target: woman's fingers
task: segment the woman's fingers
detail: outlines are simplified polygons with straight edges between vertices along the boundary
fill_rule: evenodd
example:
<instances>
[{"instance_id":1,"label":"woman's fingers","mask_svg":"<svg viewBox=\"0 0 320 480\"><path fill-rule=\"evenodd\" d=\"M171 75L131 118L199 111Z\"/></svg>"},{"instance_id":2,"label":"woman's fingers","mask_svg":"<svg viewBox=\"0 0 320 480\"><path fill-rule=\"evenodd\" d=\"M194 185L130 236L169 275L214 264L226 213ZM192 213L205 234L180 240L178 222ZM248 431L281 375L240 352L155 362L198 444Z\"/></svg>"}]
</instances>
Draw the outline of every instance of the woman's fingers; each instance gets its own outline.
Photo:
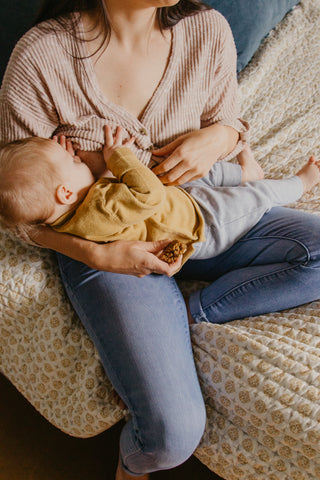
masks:
<instances>
[{"instance_id":1,"label":"woman's fingers","mask_svg":"<svg viewBox=\"0 0 320 480\"><path fill-rule=\"evenodd\" d=\"M183 142L184 136L182 136L164 146L158 149L152 151L152 154L156 156L165 156L169 155Z\"/></svg>"},{"instance_id":2,"label":"woman's fingers","mask_svg":"<svg viewBox=\"0 0 320 480\"><path fill-rule=\"evenodd\" d=\"M175 165L171 169L167 170L167 165L171 165L171 161L165 165L160 169L155 171L155 167L151 170L155 173L159 170L165 172L158 175L159 179L163 184L168 185L179 185L202 177L208 173L203 169L201 169L201 164L197 163L196 164L192 164L186 160L182 159L180 162Z\"/></svg>"},{"instance_id":3,"label":"woman's fingers","mask_svg":"<svg viewBox=\"0 0 320 480\"><path fill-rule=\"evenodd\" d=\"M145 247L147 251L154 254L158 254L169 244L171 240L169 239L163 239L165 240L161 240L150 242L145 242Z\"/></svg>"},{"instance_id":4,"label":"woman's fingers","mask_svg":"<svg viewBox=\"0 0 320 480\"><path fill-rule=\"evenodd\" d=\"M170 243L171 239L167 239L163 240L151 242L147 242L145 245L148 252L153 254L151 260L152 264L151 269L149 273L164 274L168 276L172 276L181 266L182 257L179 257L173 264L169 264L158 258L158 257L165 247Z\"/></svg>"},{"instance_id":5,"label":"woman's fingers","mask_svg":"<svg viewBox=\"0 0 320 480\"><path fill-rule=\"evenodd\" d=\"M188 170L186 172L185 168L185 164L181 163L167 173L159 176L159 180L165 185L174 185L178 184L178 179L185 175Z\"/></svg>"},{"instance_id":6,"label":"woman's fingers","mask_svg":"<svg viewBox=\"0 0 320 480\"><path fill-rule=\"evenodd\" d=\"M177 271L180 267L181 265L182 257L180 257L174 262L175 263L169 264L161 260L156 257L155 256L152 260L151 268L149 272L148 271L149 274L154 273L162 275L167 275L168 277L172 277Z\"/></svg>"},{"instance_id":7,"label":"woman's fingers","mask_svg":"<svg viewBox=\"0 0 320 480\"><path fill-rule=\"evenodd\" d=\"M143 265L139 268L140 272L134 275L141 278L147 275L151 274L155 274L171 276L176 272L179 267L176 263L170 265L156 257L155 255L146 253Z\"/></svg>"},{"instance_id":8,"label":"woman's fingers","mask_svg":"<svg viewBox=\"0 0 320 480\"><path fill-rule=\"evenodd\" d=\"M132 272L130 273L140 278L153 273L157 274L170 276L174 275L181 265L181 256L174 263L170 264L170 265L157 257L167 245L171 241L167 239L165 240L150 242L134 242L140 251L140 260L136 256L135 266L136 272Z\"/></svg>"},{"instance_id":9,"label":"woman's fingers","mask_svg":"<svg viewBox=\"0 0 320 480\"><path fill-rule=\"evenodd\" d=\"M52 141L53 140L64 148L66 149L66 137L63 135L55 135L52 137Z\"/></svg>"},{"instance_id":10,"label":"woman's fingers","mask_svg":"<svg viewBox=\"0 0 320 480\"><path fill-rule=\"evenodd\" d=\"M182 160L182 158L178 155L174 153L165 160L163 161L159 164L155 166L152 170L157 176L164 175L171 171L176 167L179 165Z\"/></svg>"},{"instance_id":11,"label":"woman's fingers","mask_svg":"<svg viewBox=\"0 0 320 480\"><path fill-rule=\"evenodd\" d=\"M100 252L101 248L103 253L98 255L98 263L93 267L104 270L103 257L105 252L107 255L107 263L112 259L112 265L107 268L107 270L125 274L133 275L140 278L153 273L171 276L177 271L181 264L181 258L174 263L170 265L157 257L171 240L164 240L151 242L137 241L124 241L120 240L109 244L99 245L95 248Z\"/></svg>"}]
</instances>

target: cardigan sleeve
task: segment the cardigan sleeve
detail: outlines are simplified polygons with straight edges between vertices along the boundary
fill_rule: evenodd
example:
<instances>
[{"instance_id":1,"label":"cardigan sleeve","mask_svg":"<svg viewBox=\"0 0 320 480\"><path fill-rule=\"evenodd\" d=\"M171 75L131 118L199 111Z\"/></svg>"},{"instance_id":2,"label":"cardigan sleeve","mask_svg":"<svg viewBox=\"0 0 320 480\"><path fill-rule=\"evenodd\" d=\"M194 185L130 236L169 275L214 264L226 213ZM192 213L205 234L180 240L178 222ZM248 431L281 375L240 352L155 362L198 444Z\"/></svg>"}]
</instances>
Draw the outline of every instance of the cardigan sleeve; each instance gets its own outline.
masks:
<instances>
[{"instance_id":1,"label":"cardigan sleeve","mask_svg":"<svg viewBox=\"0 0 320 480\"><path fill-rule=\"evenodd\" d=\"M129 148L123 147L116 150L111 156L108 161L108 167L125 189L118 190L121 194L116 195L118 216L125 218L128 223L136 223L148 217L159 210L165 196L165 187L158 178L149 168L142 164ZM106 205L114 204L113 200L110 202L109 194L105 200Z\"/></svg>"},{"instance_id":2,"label":"cardigan sleeve","mask_svg":"<svg viewBox=\"0 0 320 480\"><path fill-rule=\"evenodd\" d=\"M217 44L212 41L214 50L211 53L211 58L215 61L208 61L208 97L206 105L201 116L201 127L203 128L216 123L232 127L239 132L240 136L238 144L233 151L225 159L233 158L243 147L243 143L246 139L249 128L249 124L240 118L240 112L237 95L238 91L236 68L237 58L237 53L232 33L229 25L225 18L220 15L218 24L220 37Z\"/></svg>"},{"instance_id":3,"label":"cardigan sleeve","mask_svg":"<svg viewBox=\"0 0 320 480\"><path fill-rule=\"evenodd\" d=\"M31 136L40 136L46 138L51 137L58 124L58 117L56 113L47 88L41 74L41 70L37 65L36 45L32 44L32 34L28 33L18 42L10 58L3 80L0 92L0 145ZM42 247L34 242L24 230L18 227L12 231L18 237L29 244ZM42 55L40 50L37 55Z\"/></svg>"},{"instance_id":4,"label":"cardigan sleeve","mask_svg":"<svg viewBox=\"0 0 320 480\"><path fill-rule=\"evenodd\" d=\"M27 34L17 44L12 54L6 70L0 92L0 143L3 144L12 141L30 136L50 137L58 125L58 116L55 110L54 105L37 61L40 55L45 53L38 50L36 45L31 45L32 38Z\"/></svg>"}]
</instances>

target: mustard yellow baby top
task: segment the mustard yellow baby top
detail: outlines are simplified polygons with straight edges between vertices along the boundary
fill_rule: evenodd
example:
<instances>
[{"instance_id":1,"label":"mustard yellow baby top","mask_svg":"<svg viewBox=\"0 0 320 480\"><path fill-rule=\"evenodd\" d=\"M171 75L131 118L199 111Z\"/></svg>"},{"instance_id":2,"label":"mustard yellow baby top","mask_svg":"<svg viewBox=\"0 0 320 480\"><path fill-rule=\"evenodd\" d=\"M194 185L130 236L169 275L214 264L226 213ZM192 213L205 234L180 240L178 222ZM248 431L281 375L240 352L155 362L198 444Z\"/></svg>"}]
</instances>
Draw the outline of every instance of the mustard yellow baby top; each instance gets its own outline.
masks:
<instances>
[{"instance_id":1,"label":"mustard yellow baby top","mask_svg":"<svg viewBox=\"0 0 320 480\"><path fill-rule=\"evenodd\" d=\"M104 243L119 240L130 240L153 241L164 239L176 239L187 244L187 250L183 257L183 263L190 257L194 250L193 243L205 241L204 232L204 221L198 205L188 193L181 188L173 186L164 186L155 174L147 167L142 164L129 148L122 147L116 150L108 161L108 168L116 178L100 178L90 189L83 201L50 225L57 231L72 234L92 241Z\"/></svg>"}]
</instances>

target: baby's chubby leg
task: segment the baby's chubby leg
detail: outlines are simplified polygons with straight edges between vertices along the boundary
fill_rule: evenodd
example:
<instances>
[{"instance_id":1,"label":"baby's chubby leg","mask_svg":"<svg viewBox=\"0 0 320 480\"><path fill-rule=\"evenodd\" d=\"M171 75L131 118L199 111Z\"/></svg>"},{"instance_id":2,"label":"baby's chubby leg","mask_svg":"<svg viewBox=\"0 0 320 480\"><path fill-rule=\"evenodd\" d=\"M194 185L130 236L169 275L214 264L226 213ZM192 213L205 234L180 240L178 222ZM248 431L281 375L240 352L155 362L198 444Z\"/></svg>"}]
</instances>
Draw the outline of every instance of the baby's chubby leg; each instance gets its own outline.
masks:
<instances>
[{"instance_id":1,"label":"baby's chubby leg","mask_svg":"<svg viewBox=\"0 0 320 480\"><path fill-rule=\"evenodd\" d=\"M249 193L251 189L257 200L261 201L265 206L270 208L276 206L280 206L287 205L296 201L305 193L310 191L315 186L320 183L320 161L317 161L315 157L311 156L306 164L293 176L287 178L277 179L264 179L260 181L252 181L246 182L242 187Z\"/></svg>"},{"instance_id":2,"label":"baby's chubby leg","mask_svg":"<svg viewBox=\"0 0 320 480\"><path fill-rule=\"evenodd\" d=\"M237 186L213 188L200 182L192 182L185 189L196 201L200 207L206 224L206 242L199 244L196 251L193 255L193 259L201 259L210 258L221 253L229 248L259 222L262 216L273 207L287 205L299 200L303 193L309 190L320 181L320 164L313 156L309 161L296 175L278 180L272 179L265 179L249 181Z\"/></svg>"},{"instance_id":3,"label":"baby's chubby leg","mask_svg":"<svg viewBox=\"0 0 320 480\"><path fill-rule=\"evenodd\" d=\"M242 173L242 178L241 183L245 183L251 181L260 180L264 178L264 173L262 169L254 157L251 148L246 144L243 150L237 157L238 162L241 167ZM309 160L296 174L301 180L303 184L303 192L305 193L309 191L316 185L320 182L320 161L317 161L315 157L311 156Z\"/></svg>"},{"instance_id":4,"label":"baby's chubby leg","mask_svg":"<svg viewBox=\"0 0 320 480\"><path fill-rule=\"evenodd\" d=\"M245 183L251 181L260 180L264 178L264 173L261 167L255 159L249 145L246 144L243 150L237 157L237 159L242 170L242 178L241 183ZM320 161L317 161L315 157L311 156L309 160L296 174L301 180L303 184L303 192L305 193L309 191L320 182Z\"/></svg>"},{"instance_id":5,"label":"baby's chubby leg","mask_svg":"<svg viewBox=\"0 0 320 480\"><path fill-rule=\"evenodd\" d=\"M223 187L236 186L249 181L260 180L264 178L264 173L261 167L255 159L249 145L246 144L242 152L237 156L238 164L229 162L219 161L214 164L210 170L207 176L202 178L198 181L193 181L190 185L193 185L197 182L204 184L211 187ZM184 186L188 186L189 184L184 184Z\"/></svg>"}]
</instances>

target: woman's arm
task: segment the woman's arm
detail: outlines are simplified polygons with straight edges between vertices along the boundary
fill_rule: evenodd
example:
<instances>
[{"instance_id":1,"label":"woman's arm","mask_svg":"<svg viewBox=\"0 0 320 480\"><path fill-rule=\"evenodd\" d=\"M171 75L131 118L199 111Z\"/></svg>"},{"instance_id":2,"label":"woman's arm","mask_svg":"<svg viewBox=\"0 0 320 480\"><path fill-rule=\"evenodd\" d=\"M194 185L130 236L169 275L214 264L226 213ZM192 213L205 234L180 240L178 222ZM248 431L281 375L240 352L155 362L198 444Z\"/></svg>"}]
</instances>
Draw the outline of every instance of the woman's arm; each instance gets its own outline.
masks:
<instances>
[{"instance_id":1,"label":"woman's arm","mask_svg":"<svg viewBox=\"0 0 320 480\"><path fill-rule=\"evenodd\" d=\"M169 265L158 258L157 255L163 250L170 240L164 240L153 242L129 241L118 241L107 244L99 244L82 239L78 237L53 231L50 227L39 227L38 231L32 238L33 241L42 246L56 251L86 264L90 267L94 269L142 277L151 273L163 274L171 277L180 267L181 263L181 257L173 264Z\"/></svg>"},{"instance_id":2,"label":"woman's arm","mask_svg":"<svg viewBox=\"0 0 320 480\"><path fill-rule=\"evenodd\" d=\"M212 36L212 52L208 51L207 68L204 73L207 87L205 104L201 116L201 129L184 135L162 148L152 153L157 156L167 156L169 157L153 169L154 173L160 176L161 181L166 184L177 185L205 176L216 161L223 159L230 159L242 150L243 146L241 140L245 138L245 134L248 129L248 125L239 119L239 108L237 100L237 85L236 66L237 54L231 30L226 20L221 15L218 22L210 25L210 16L208 16L208 35Z\"/></svg>"},{"instance_id":3,"label":"woman's arm","mask_svg":"<svg viewBox=\"0 0 320 480\"><path fill-rule=\"evenodd\" d=\"M215 162L225 157L235 149L239 139L239 132L232 127L219 124L214 124L205 128L184 135L162 148L153 152L154 155L165 156L169 155L169 157L157 166L153 168L153 172L158 175L163 184L172 185L179 185L205 176Z\"/></svg>"}]
</instances>

